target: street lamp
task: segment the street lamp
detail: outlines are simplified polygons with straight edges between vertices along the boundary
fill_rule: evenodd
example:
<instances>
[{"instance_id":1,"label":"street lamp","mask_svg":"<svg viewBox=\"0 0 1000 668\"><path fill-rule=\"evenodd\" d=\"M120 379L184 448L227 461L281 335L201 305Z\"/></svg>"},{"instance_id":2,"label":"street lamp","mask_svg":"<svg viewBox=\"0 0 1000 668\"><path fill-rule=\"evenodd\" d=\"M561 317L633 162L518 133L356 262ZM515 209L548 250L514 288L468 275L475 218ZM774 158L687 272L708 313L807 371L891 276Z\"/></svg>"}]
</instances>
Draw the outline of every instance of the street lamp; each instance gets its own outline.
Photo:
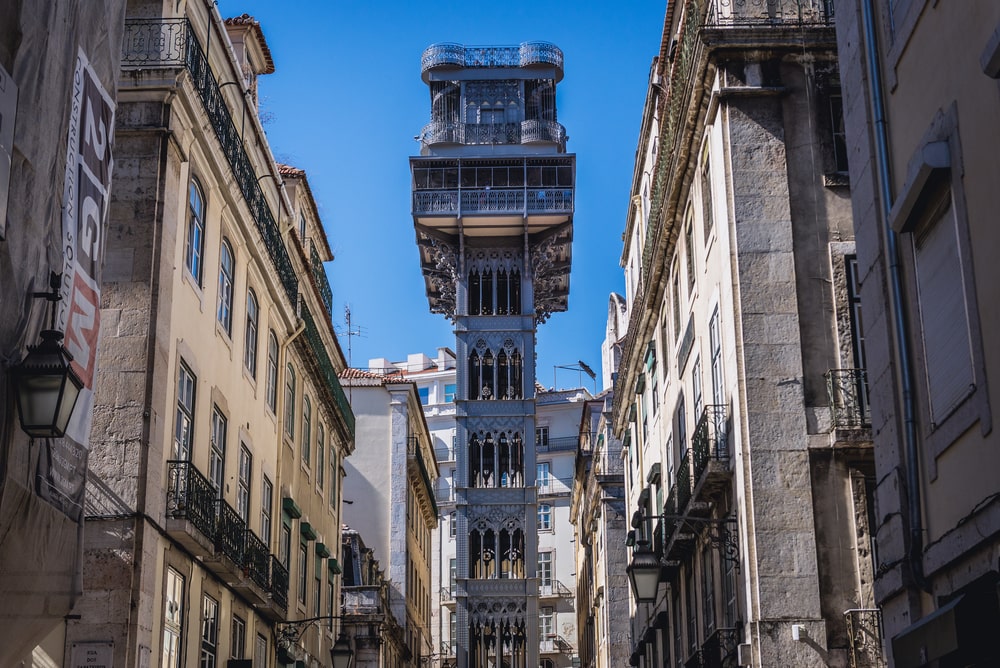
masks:
<instances>
[{"instance_id":1,"label":"street lamp","mask_svg":"<svg viewBox=\"0 0 1000 668\"><path fill-rule=\"evenodd\" d=\"M354 656L354 652L343 630L342 629L338 639L330 651L332 664L333 668L351 668Z\"/></svg>"},{"instance_id":2,"label":"street lamp","mask_svg":"<svg viewBox=\"0 0 1000 668\"><path fill-rule=\"evenodd\" d=\"M287 665L296 661L294 649L307 628L311 625L321 621L340 620L344 617L337 615L328 615L307 618L277 624L278 662ZM343 628L341 628L340 635L330 651L331 660L333 668L350 668L353 664L354 652Z\"/></svg>"},{"instance_id":3,"label":"street lamp","mask_svg":"<svg viewBox=\"0 0 1000 668\"><path fill-rule=\"evenodd\" d=\"M626 569L635 598L640 602L651 602L655 601L660 582L661 563L659 558L649 546L648 541L642 541L634 552L632 560Z\"/></svg>"},{"instance_id":4,"label":"street lamp","mask_svg":"<svg viewBox=\"0 0 1000 668\"><path fill-rule=\"evenodd\" d=\"M50 328L41 332L41 343L28 347L28 354L20 363L10 369L15 388L15 396L22 431L33 437L63 437L84 383L71 367L73 357L62 345L63 333L55 330L55 302L60 300L61 275L53 273L50 279L51 292L33 292L32 298L45 298L50 302L52 310Z\"/></svg>"}]
</instances>

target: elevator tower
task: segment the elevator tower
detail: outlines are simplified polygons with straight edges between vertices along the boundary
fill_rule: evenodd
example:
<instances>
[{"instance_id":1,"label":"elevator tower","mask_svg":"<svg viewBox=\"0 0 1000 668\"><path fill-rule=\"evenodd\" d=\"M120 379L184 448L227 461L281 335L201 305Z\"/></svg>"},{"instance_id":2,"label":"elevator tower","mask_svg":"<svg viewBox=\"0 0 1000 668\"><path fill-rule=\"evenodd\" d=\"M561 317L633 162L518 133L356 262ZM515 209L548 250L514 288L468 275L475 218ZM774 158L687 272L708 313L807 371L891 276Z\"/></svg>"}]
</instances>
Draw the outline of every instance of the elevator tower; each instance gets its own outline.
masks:
<instances>
[{"instance_id":1,"label":"elevator tower","mask_svg":"<svg viewBox=\"0 0 1000 668\"><path fill-rule=\"evenodd\" d=\"M563 76L563 53L551 43L529 42L519 46L475 47L446 43L432 45L422 53L421 74L430 91L431 119L418 136L421 155L410 158L412 181L412 215L430 310L447 316L455 325L457 366L455 489L457 532L455 644L458 668L534 668L539 662L537 551L537 491L535 477L535 329L553 313L567 309L575 187L575 156L566 152L566 134L556 115L556 86Z\"/></svg>"}]
</instances>

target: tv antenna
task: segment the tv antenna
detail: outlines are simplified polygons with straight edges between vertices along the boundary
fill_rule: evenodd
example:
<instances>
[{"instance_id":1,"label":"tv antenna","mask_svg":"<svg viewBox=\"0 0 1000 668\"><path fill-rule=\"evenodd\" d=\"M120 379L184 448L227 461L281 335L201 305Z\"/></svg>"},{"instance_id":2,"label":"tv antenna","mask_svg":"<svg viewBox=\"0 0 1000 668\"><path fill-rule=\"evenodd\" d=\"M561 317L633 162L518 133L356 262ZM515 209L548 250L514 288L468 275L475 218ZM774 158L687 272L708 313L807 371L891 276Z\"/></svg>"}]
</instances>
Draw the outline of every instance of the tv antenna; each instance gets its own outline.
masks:
<instances>
[{"instance_id":1,"label":"tv antenna","mask_svg":"<svg viewBox=\"0 0 1000 668\"><path fill-rule=\"evenodd\" d=\"M360 337L364 335L361 327L352 325L352 314L349 304L345 304L344 313L345 311L345 327L337 332L339 336L346 336L348 345L348 367L353 369L352 356L352 341L354 337Z\"/></svg>"},{"instance_id":2,"label":"tv antenna","mask_svg":"<svg viewBox=\"0 0 1000 668\"><path fill-rule=\"evenodd\" d=\"M553 370L553 389L558 388L556 374L558 369L570 370L578 372L578 382L580 387L583 387L582 379L582 375L585 374L590 377L594 384L594 393L596 396L596 374L591 367L581 360L575 364L569 365L554 365Z\"/></svg>"}]
</instances>

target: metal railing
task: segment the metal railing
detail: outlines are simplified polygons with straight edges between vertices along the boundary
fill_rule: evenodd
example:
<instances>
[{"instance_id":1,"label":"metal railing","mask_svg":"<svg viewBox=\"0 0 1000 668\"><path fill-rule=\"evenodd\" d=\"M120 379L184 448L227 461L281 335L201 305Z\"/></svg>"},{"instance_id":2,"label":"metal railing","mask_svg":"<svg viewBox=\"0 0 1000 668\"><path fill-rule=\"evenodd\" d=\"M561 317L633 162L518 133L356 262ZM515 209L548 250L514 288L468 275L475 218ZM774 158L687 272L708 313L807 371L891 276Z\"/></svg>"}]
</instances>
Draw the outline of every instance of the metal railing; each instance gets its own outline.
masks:
<instances>
[{"instance_id":1,"label":"metal railing","mask_svg":"<svg viewBox=\"0 0 1000 668\"><path fill-rule=\"evenodd\" d=\"M320 295L321 300L326 310L328 316L332 315L332 302L333 298L331 289L324 265L316 248L316 243L309 239L310 264L311 272Z\"/></svg>"},{"instance_id":2,"label":"metal railing","mask_svg":"<svg viewBox=\"0 0 1000 668\"><path fill-rule=\"evenodd\" d=\"M851 668L884 668L888 665L882 649L882 623L880 609L851 609L844 612L847 626L850 652L849 657Z\"/></svg>"},{"instance_id":3,"label":"metal railing","mask_svg":"<svg viewBox=\"0 0 1000 668\"><path fill-rule=\"evenodd\" d=\"M329 392L335 402L352 438L355 433L355 418L349 402L345 394L316 324L304 300L300 305L300 316L305 326L305 335L313 353Z\"/></svg>"},{"instance_id":4,"label":"metal railing","mask_svg":"<svg viewBox=\"0 0 1000 668\"><path fill-rule=\"evenodd\" d=\"M691 467L691 450L687 449L684 453L680 461L677 471L676 481L677 499L677 509L680 514L684 513L692 494Z\"/></svg>"},{"instance_id":5,"label":"metal railing","mask_svg":"<svg viewBox=\"0 0 1000 668\"><path fill-rule=\"evenodd\" d=\"M417 436L409 436L407 445L408 455L416 459L421 477L427 492L435 515L439 514L438 510L435 487L432 485L431 480L418 440Z\"/></svg>"},{"instance_id":6,"label":"metal railing","mask_svg":"<svg viewBox=\"0 0 1000 668\"><path fill-rule=\"evenodd\" d=\"M540 653L548 654L555 653L572 653L574 649L572 644L560 635L556 634L550 634L540 640L539 647Z\"/></svg>"},{"instance_id":7,"label":"metal railing","mask_svg":"<svg viewBox=\"0 0 1000 668\"><path fill-rule=\"evenodd\" d=\"M125 70L183 67L187 69L233 174L291 304L296 304L298 293L298 280L274 216L266 200L252 162L246 152L241 134L235 123L206 57L187 19L127 19L125 24L121 63Z\"/></svg>"},{"instance_id":8,"label":"metal railing","mask_svg":"<svg viewBox=\"0 0 1000 668\"><path fill-rule=\"evenodd\" d=\"M740 635L739 628L718 628L707 638L701 649L701 668L720 668L733 664L728 660L736 656Z\"/></svg>"},{"instance_id":9,"label":"metal railing","mask_svg":"<svg viewBox=\"0 0 1000 668\"><path fill-rule=\"evenodd\" d=\"M273 600L277 605L283 609L287 609L288 601L289 575L288 571L277 557L272 554L270 562L271 570L270 585L270 592Z\"/></svg>"},{"instance_id":10,"label":"metal railing","mask_svg":"<svg viewBox=\"0 0 1000 668\"><path fill-rule=\"evenodd\" d=\"M531 119L520 122L520 143L549 142L557 143L561 145L565 143L566 139L566 134L564 126L557 122L544 120Z\"/></svg>"},{"instance_id":11,"label":"metal railing","mask_svg":"<svg viewBox=\"0 0 1000 668\"><path fill-rule=\"evenodd\" d=\"M539 597L546 598L556 597L564 599L575 599L575 593L558 580L553 579L547 584L539 584Z\"/></svg>"},{"instance_id":12,"label":"metal railing","mask_svg":"<svg viewBox=\"0 0 1000 668\"><path fill-rule=\"evenodd\" d=\"M694 454L694 480L698 481L708 465L709 460L728 461L730 456L727 440L726 405L705 405L692 439L692 447Z\"/></svg>"},{"instance_id":13,"label":"metal railing","mask_svg":"<svg viewBox=\"0 0 1000 668\"><path fill-rule=\"evenodd\" d=\"M441 587L440 592L440 601L445 602L454 601L455 597L452 589L445 587Z\"/></svg>"},{"instance_id":14,"label":"metal railing","mask_svg":"<svg viewBox=\"0 0 1000 668\"><path fill-rule=\"evenodd\" d=\"M536 442L536 451L542 452L575 451L579 448L580 438L576 436L570 436L568 437L563 437L549 438L543 443Z\"/></svg>"},{"instance_id":15,"label":"metal railing","mask_svg":"<svg viewBox=\"0 0 1000 668\"><path fill-rule=\"evenodd\" d=\"M413 215L431 214L462 215L489 214L513 214L559 212L572 212L574 205L574 192L572 188L500 188L482 189L427 190L418 190L413 192Z\"/></svg>"},{"instance_id":16,"label":"metal railing","mask_svg":"<svg viewBox=\"0 0 1000 668\"><path fill-rule=\"evenodd\" d=\"M833 427L843 429L854 429L871 427L871 417L868 396L867 374L865 369L834 369L826 372L827 386Z\"/></svg>"},{"instance_id":17,"label":"metal railing","mask_svg":"<svg viewBox=\"0 0 1000 668\"><path fill-rule=\"evenodd\" d=\"M217 518L215 540L216 550L228 557L234 563L242 566L244 557L245 536L247 528L245 523L235 510L225 501L220 498L217 502Z\"/></svg>"},{"instance_id":18,"label":"metal railing","mask_svg":"<svg viewBox=\"0 0 1000 668\"><path fill-rule=\"evenodd\" d=\"M269 571L269 551L266 543L248 528L246 532L243 565L245 575L252 581L264 590L268 590L270 586Z\"/></svg>"},{"instance_id":19,"label":"metal railing","mask_svg":"<svg viewBox=\"0 0 1000 668\"><path fill-rule=\"evenodd\" d=\"M446 65L461 67L487 67L491 68L510 67L522 67L532 65L550 65L560 70L563 66L563 53L557 46L546 42L526 42L516 46L468 46L452 43L438 43L427 47L421 55L421 69L423 73L429 69Z\"/></svg>"},{"instance_id":20,"label":"metal railing","mask_svg":"<svg viewBox=\"0 0 1000 668\"><path fill-rule=\"evenodd\" d=\"M168 468L168 477L166 503L166 511L169 518L189 520L206 538L214 540L216 528L216 504L218 493L207 478L189 461L172 460L167 462Z\"/></svg>"},{"instance_id":21,"label":"metal railing","mask_svg":"<svg viewBox=\"0 0 1000 668\"><path fill-rule=\"evenodd\" d=\"M472 145L514 145L541 142L552 142L564 146L566 138L565 128L559 122L536 119L529 119L524 121L509 123L464 123L444 121L431 121L423 127L419 136L421 142L426 145L445 143Z\"/></svg>"},{"instance_id":22,"label":"metal railing","mask_svg":"<svg viewBox=\"0 0 1000 668\"><path fill-rule=\"evenodd\" d=\"M834 0L709 0L709 11L706 21L706 26L764 26L795 25L832 25L834 20Z\"/></svg>"}]
</instances>

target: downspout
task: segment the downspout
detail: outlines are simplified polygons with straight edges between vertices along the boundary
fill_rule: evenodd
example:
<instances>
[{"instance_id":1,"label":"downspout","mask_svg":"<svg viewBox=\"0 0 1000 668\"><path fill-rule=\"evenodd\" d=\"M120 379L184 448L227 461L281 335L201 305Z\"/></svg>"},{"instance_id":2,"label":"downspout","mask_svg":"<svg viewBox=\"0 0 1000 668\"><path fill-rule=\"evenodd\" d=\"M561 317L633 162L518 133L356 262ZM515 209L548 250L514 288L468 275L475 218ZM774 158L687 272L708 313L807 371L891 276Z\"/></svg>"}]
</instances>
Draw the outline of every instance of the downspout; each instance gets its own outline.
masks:
<instances>
[{"instance_id":1,"label":"downspout","mask_svg":"<svg viewBox=\"0 0 1000 668\"><path fill-rule=\"evenodd\" d=\"M885 239L885 259L889 275L888 284L890 299L893 341L896 345L903 414L903 433L906 462L904 466L906 479L909 540L907 555L912 574L918 586L925 591L930 591L922 568L923 535L917 439L910 350L906 327L897 234L891 225L889 216L893 199L889 167L889 153L884 103L874 20L873 0L861 0L865 48L869 72L869 90L871 97L875 136L875 158L881 203L880 210Z\"/></svg>"}]
</instances>

